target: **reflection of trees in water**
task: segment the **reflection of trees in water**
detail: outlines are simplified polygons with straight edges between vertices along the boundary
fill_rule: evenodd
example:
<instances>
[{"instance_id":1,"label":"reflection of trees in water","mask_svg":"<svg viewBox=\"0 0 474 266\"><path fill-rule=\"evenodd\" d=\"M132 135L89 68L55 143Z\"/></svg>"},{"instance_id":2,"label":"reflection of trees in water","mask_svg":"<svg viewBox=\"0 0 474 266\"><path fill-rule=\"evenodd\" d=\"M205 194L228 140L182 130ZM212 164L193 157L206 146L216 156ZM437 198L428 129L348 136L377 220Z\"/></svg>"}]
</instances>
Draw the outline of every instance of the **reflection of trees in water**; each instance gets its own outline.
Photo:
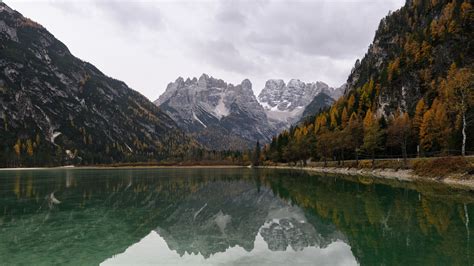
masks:
<instances>
[{"instance_id":1,"label":"reflection of trees in water","mask_svg":"<svg viewBox=\"0 0 474 266\"><path fill-rule=\"evenodd\" d=\"M470 247L469 236L473 229L472 224L467 223L468 212L474 212L473 199L469 192L463 191L458 192L446 190L442 191L439 187L429 188L427 184L423 184L419 191L426 192L425 196L417 191L404 188L402 183L399 188L392 188L379 184L364 184L348 181L336 180L332 177L320 178L302 175L293 177L282 174L282 178L266 179L276 191L284 191L283 195L305 209L314 211L317 215L332 223L347 236L354 253L361 264L413 264L436 265L443 264L470 265L474 252ZM452 193L458 196L446 198L442 195Z\"/></svg>"},{"instance_id":2,"label":"reflection of trees in water","mask_svg":"<svg viewBox=\"0 0 474 266\"><path fill-rule=\"evenodd\" d=\"M50 262L63 262L70 250L60 248L66 245L76 249L77 257L87 257L92 264L121 252L127 247L158 227L171 248L182 254L186 252L200 252L208 255L238 244L250 251L253 247L253 241L259 230L272 250L280 250L289 246L298 251L302 247L316 245L324 246L334 239L345 238L351 246L354 254L361 264L450 264L470 265L474 256L469 240L473 227L468 215L474 213L473 198L469 193L448 191L439 187L392 184L395 188L364 179L363 183L331 177L320 178L302 173L281 171L225 170L190 169L186 170L160 170L108 171L104 170L32 171L3 173L0 185L0 228L8 226L10 230L1 232L0 250L17 250L28 246L32 258L56 247L57 253L50 257ZM303 208L307 224L298 224L297 219L282 219L261 229L266 222L269 208L285 208L293 205ZM47 196L53 193L60 202L52 210L47 207ZM218 227L216 220L220 210L222 215L225 226ZM40 239L51 246L39 246L36 239ZM215 202L207 205L193 220L194 215L208 202ZM16 255L9 255L12 262ZM258 199L263 195L267 195L265 199ZM205 236L215 236L207 240ZM216 246L209 245L214 241Z\"/></svg>"}]
</instances>

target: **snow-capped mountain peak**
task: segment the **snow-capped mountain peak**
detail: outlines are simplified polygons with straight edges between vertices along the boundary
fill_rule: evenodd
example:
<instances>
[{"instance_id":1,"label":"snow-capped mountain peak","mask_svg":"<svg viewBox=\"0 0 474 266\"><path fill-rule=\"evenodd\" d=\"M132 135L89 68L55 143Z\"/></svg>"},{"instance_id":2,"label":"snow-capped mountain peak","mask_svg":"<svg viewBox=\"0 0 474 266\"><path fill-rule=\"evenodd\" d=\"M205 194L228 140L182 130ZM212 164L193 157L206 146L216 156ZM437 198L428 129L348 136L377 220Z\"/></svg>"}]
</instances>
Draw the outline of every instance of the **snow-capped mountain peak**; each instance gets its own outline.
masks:
<instances>
[{"instance_id":1,"label":"snow-capped mountain peak","mask_svg":"<svg viewBox=\"0 0 474 266\"><path fill-rule=\"evenodd\" d=\"M259 102L264 108L271 123L276 127L280 129L286 128L295 123L299 120L306 107L312 102L315 97L321 93L323 93L334 99L336 99L342 95L343 91L342 87L335 89L320 81L310 83L306 83L298 79L292 79L286 84L282 79L271 79L266 82L264 89L261 92L258 97Z\"/></svg>"},{"instance_id":2,"label":"snow-capped mountain peak","mask_svg":"<svg viewBox=\"0 0 474 266\"><path fill-rule=\"evenodd\" d=\"M337 90L320 81L311 83L306 83L298 79L292 79L286 84L282 79L272 79L267 81L264 88L258 96L259 102L264 106L266 110L281 111L286 111L291 112L298 107L303 108L312 101L315 96L322 92L334 98L340 96Z\"/></svg>"},{"instance_id":3,"label":"snow-capped mountain peak","mask_svg":"<svg viewBox=\"0 0 474 266\"><path fill-rule=\"evenodd\" d=\"M264 109L258 102L253 92L251 82L247 79L243 80L241 84L235 85L210 77L205 73L198 79L186 79L178 78L175 82L168 84L166 91L154 102L171 117L179 126L195 136L204 145L213 149L239 149L253 146L257 140L264 141L268 140L272 135L278 133L269 125Z\"/></svg>"}]
</instances>

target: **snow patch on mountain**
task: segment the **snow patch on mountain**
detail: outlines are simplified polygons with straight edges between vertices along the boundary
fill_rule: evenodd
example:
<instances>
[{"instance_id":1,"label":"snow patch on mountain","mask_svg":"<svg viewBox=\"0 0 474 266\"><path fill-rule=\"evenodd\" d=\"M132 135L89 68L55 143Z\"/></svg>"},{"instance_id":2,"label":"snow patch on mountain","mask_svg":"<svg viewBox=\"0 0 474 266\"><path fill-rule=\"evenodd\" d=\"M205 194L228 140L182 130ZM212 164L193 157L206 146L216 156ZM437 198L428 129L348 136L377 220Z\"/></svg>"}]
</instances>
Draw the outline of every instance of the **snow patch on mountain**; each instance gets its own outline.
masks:
<instances>
[{"instance_id":1,"label":"snow patch on mountain","mask_svg":"<svg viewBox=\"0 0 474 266\"><path fill-rule=\"evenodd\" d=\"M257 98L263 107L270 121L270 123L281 130L289 127L293 124L299 121L306 107L318 94L323 93L334 99L339 98L343 93L345 87L335 88L329 87L326 83L318 81L311 83L306 83L297 79L292 79L286 84L282 79L271 79L266 82L265 86Z\"/></svg>"},{"instance_id":2,"label":"snow patch on mountain","mask_svg":"<svg viewBox=\"0 0 474 266\"><path fill-rule=\"evenodd\" d=\"M224 97L222 96L219 101L217 105L214 110L214 114L220 119L229 115L230 113L229 109L226 106L224 102Z\"/></svg>"},{"instance_id":3,"label":"snow patch on mountain","mask_svg":"<svg viewBox=\"0 0 474 266\"><path fill-rule=\"evenodd\" d=\"M193 116L194 120L195 120L201 124L206 128L207 128L207 125L200 120L196 115L194 111L192 112Z\"/></svg>"}]
</instances>

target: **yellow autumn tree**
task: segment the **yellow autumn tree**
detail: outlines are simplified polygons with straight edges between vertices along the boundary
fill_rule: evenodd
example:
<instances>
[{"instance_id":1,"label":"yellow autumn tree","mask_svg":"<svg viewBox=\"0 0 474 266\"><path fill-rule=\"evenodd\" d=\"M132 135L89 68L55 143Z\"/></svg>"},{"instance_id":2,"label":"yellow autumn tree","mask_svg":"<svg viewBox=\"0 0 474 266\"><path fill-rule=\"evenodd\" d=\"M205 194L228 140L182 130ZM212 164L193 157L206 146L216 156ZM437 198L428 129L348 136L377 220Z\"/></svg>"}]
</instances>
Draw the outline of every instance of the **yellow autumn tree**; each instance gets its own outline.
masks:
<instances>
[{"instance_id":1,"label":"yellow autumn tree","mask_svg":"<svg viewBox=\"0 0 474 266\"><path fill-rule=\"evenodd\" d=\"M423 121L423 117L426 111L427 111L427 106L426 108L425 102L423 98L421 98L418 102L415 109L415 113L413 119L413 135L416 136L417 142L419 144L420 131L420 127Z\"/></svg>"},{"instance_id":2,"label":"yellow autumn tree","mask_svg":"<svg viewBox=\"0 0 474 266\"><path fill-rule=\"evenodd\" d=\"M430 109L423 115L423 119L422 123L420 127L420 145L424 151L446 151L448 147L449 141L449 136L451 131L445 105L437 99L435 99Z\"/></svg>"},{"instance_id":3,"label":"yellow autumn tree","mask_svg":"<svg viewBox=\"0 0 474 266\"><path fill-rule=\"evenodd\" d=\"M455 113L461 123L462 129L462 143L461 152L464 157L465 154L465 149L467 138L467 133L466 129L469 121L466 119L466 115L470 109L474 106L474 74L472 69L466 68L457 69L456 65L453 62L448 73L446 79L442 81L440 86L444 100L447 104L449 111Z\"/></svg>"},{"instance_id":4,"label":"yellow autumn tree","mask_svg":"<svg viewBox=\"0 0 474 266\"><path fill-rule=\"evenodd\" d=\"M346 107L344 107L341 115L341 125L343 130L346 127L349 120L348 112L347 111Z\"/></svg>"},{"instance_id":5,"label":"yellow autumn tree","mask_svg":"<svg viewBox=\"0 0 474 266\"><path fill-rule=\"evenodd\" d=\"M359 148L362 142L363 138L363 126L358 116L355 112L353 112L345 129L346 132L350 139L351 140L347 143L349 147L350 148L354 151L356 159L356 163L358 166L358 162Z\"/></svg>"},{"instance_id":6,"label":"yellow autumn tree","mask_svg":"<svg viewBox=\"0 0 474 266\"><path fill-rule=\"evenodd\" d=\"M34 151L33 150L33 143L29 138L26 143L27 150L27 154L30 156L33 156Z\"/></svg>"},{"instance_id":7,"label":"yellow autumn tree","mask_svg":"<svg viewBox=\"0 0 474 266\"><path fill-rule=\"evenodd\" d=\"M333 129L337 128L338 126L338 114L336 106L333 106L330 110L330 128Z\"/></svg>"},{"instance_id":8,"label":"yellow autumn tree","mask_svg":"<svg viewBox=\"0 0 474 266\"><path fill-rule=\"evenodd\" d=\"M327 117L323 114L322 114L318 116L316 120L315 133L319 133L322 130L327 128Z\"/></svg>"},{"instance_id":9,"label":"yellow autumn tree","mask_svg":"<svg viewBox=\"0 0 474 266\"><path fill-rule=\"evenodd\" d=\"M388 81L392 81L393 77L399 73L400 65L400 58L397 57L396 59L389 63L387 71L388 75Z\"/></svg>"},{"instance_id":10,"label":"yellow autumn tree","mask_svg":"<svg viewBox=\"0 0 474 266\"><path fill-rule=\"evenodd\" d=\"M364 135L362 148L371 155L372 159L372 167L375 167L375 155L376 151L380 149L382 140L383 133L380 127L379 121L377 119L369 108L364 119L363 126Z\"/></svg>"},{"instance_id":11,"label":"yellow autumn tree","mask_svg":"<svg viewBox=\"0 0 474 266\"><path fill-rule=\"evenodd\" d=\"M461 5L461 18L464 20L472 20L474 19L473 8L472 4L470 3L466 0Z\"/></svg>"},{"instance_id":12,"label":"yellow autumn tree","mask_svg":"<svg viewBox=\"0 0 474 266\"><path fill-rule=\"evenodd\" d=\"M349 98L347 106L347 109L350 111L354 111L355 100L355 96L352 94Z\"/></svg>"},{"instance_id":13,"label":"yellow autumn tree","mask_svg":"<svg viewBox=\"0 0 474 266\"><path fill-rule=\"evenodd\" d=\"M401 148L405 167L407 164L407 151L408 141L410 136L411 130L411 121L407 112L402 113L399 111L397 111L394 118L390 122L387 131L388 135L388 139L387 141L389 145L398 146L398 144Z\"/></svg>"},{"instance_id":14,"label":"yellow autumn tree","mask_svg":"<svg viewBox=\"0 0 474 266\"><path fill-rule=\"evenodd\" d=\"M13 147L14 150L17 156L20 156L21 152L21 140L19 139L17 139L17 141Z\"/></svg>"}]
</instances>

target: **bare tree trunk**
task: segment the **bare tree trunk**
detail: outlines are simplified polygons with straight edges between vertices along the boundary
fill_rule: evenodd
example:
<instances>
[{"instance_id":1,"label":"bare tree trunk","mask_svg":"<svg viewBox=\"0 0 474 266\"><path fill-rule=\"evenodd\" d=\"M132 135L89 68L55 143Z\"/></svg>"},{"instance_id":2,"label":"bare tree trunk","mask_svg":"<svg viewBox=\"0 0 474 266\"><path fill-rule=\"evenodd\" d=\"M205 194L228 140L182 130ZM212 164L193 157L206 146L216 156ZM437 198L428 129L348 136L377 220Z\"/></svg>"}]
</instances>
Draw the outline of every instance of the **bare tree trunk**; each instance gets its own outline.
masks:
<instances>
[{"instance_id":1,"label":"bare tree trunk","mask_svg":"<svg viewBox=\"0 0 474 266\"><path fill-rule=\"evenodd\" d=\"M462 133L463 137L462 144L462 150L461 152L462 156L465 156L465 152L466 138L467 138L466 133L466 116L464 111L463 116L463 124Z\"/></svg>"},{"instance_id":2,"label":"bare tree trunk","mask_svg":"<svg viewBox=\"0 0 474 266\"><path fill-rule=\"evenodd\" d=\"M407 167L407 144L405 140L402 146L403 161L404 167Z\"/></svg>"},{"instance_id":3,"label":"bare tree trunk","mask_svg":"<svg viewBox=\"0 0 474 266\"><path fill-rule=\"evenodd\" d=\"M356 147L355 151L356 161L357 169L359 166L359 161L358 150Z\"/></svg>"},{"instance_id":4,"label":"bare tree trunk","mask_svg":"<svg viewBox=\"0 0 474 266\"><path fill-rule=\"evenodd\" d=\"M376 168L375 167L375 151L373 151L372 154L372 169Z\"/></svg>"}]
</instances>

